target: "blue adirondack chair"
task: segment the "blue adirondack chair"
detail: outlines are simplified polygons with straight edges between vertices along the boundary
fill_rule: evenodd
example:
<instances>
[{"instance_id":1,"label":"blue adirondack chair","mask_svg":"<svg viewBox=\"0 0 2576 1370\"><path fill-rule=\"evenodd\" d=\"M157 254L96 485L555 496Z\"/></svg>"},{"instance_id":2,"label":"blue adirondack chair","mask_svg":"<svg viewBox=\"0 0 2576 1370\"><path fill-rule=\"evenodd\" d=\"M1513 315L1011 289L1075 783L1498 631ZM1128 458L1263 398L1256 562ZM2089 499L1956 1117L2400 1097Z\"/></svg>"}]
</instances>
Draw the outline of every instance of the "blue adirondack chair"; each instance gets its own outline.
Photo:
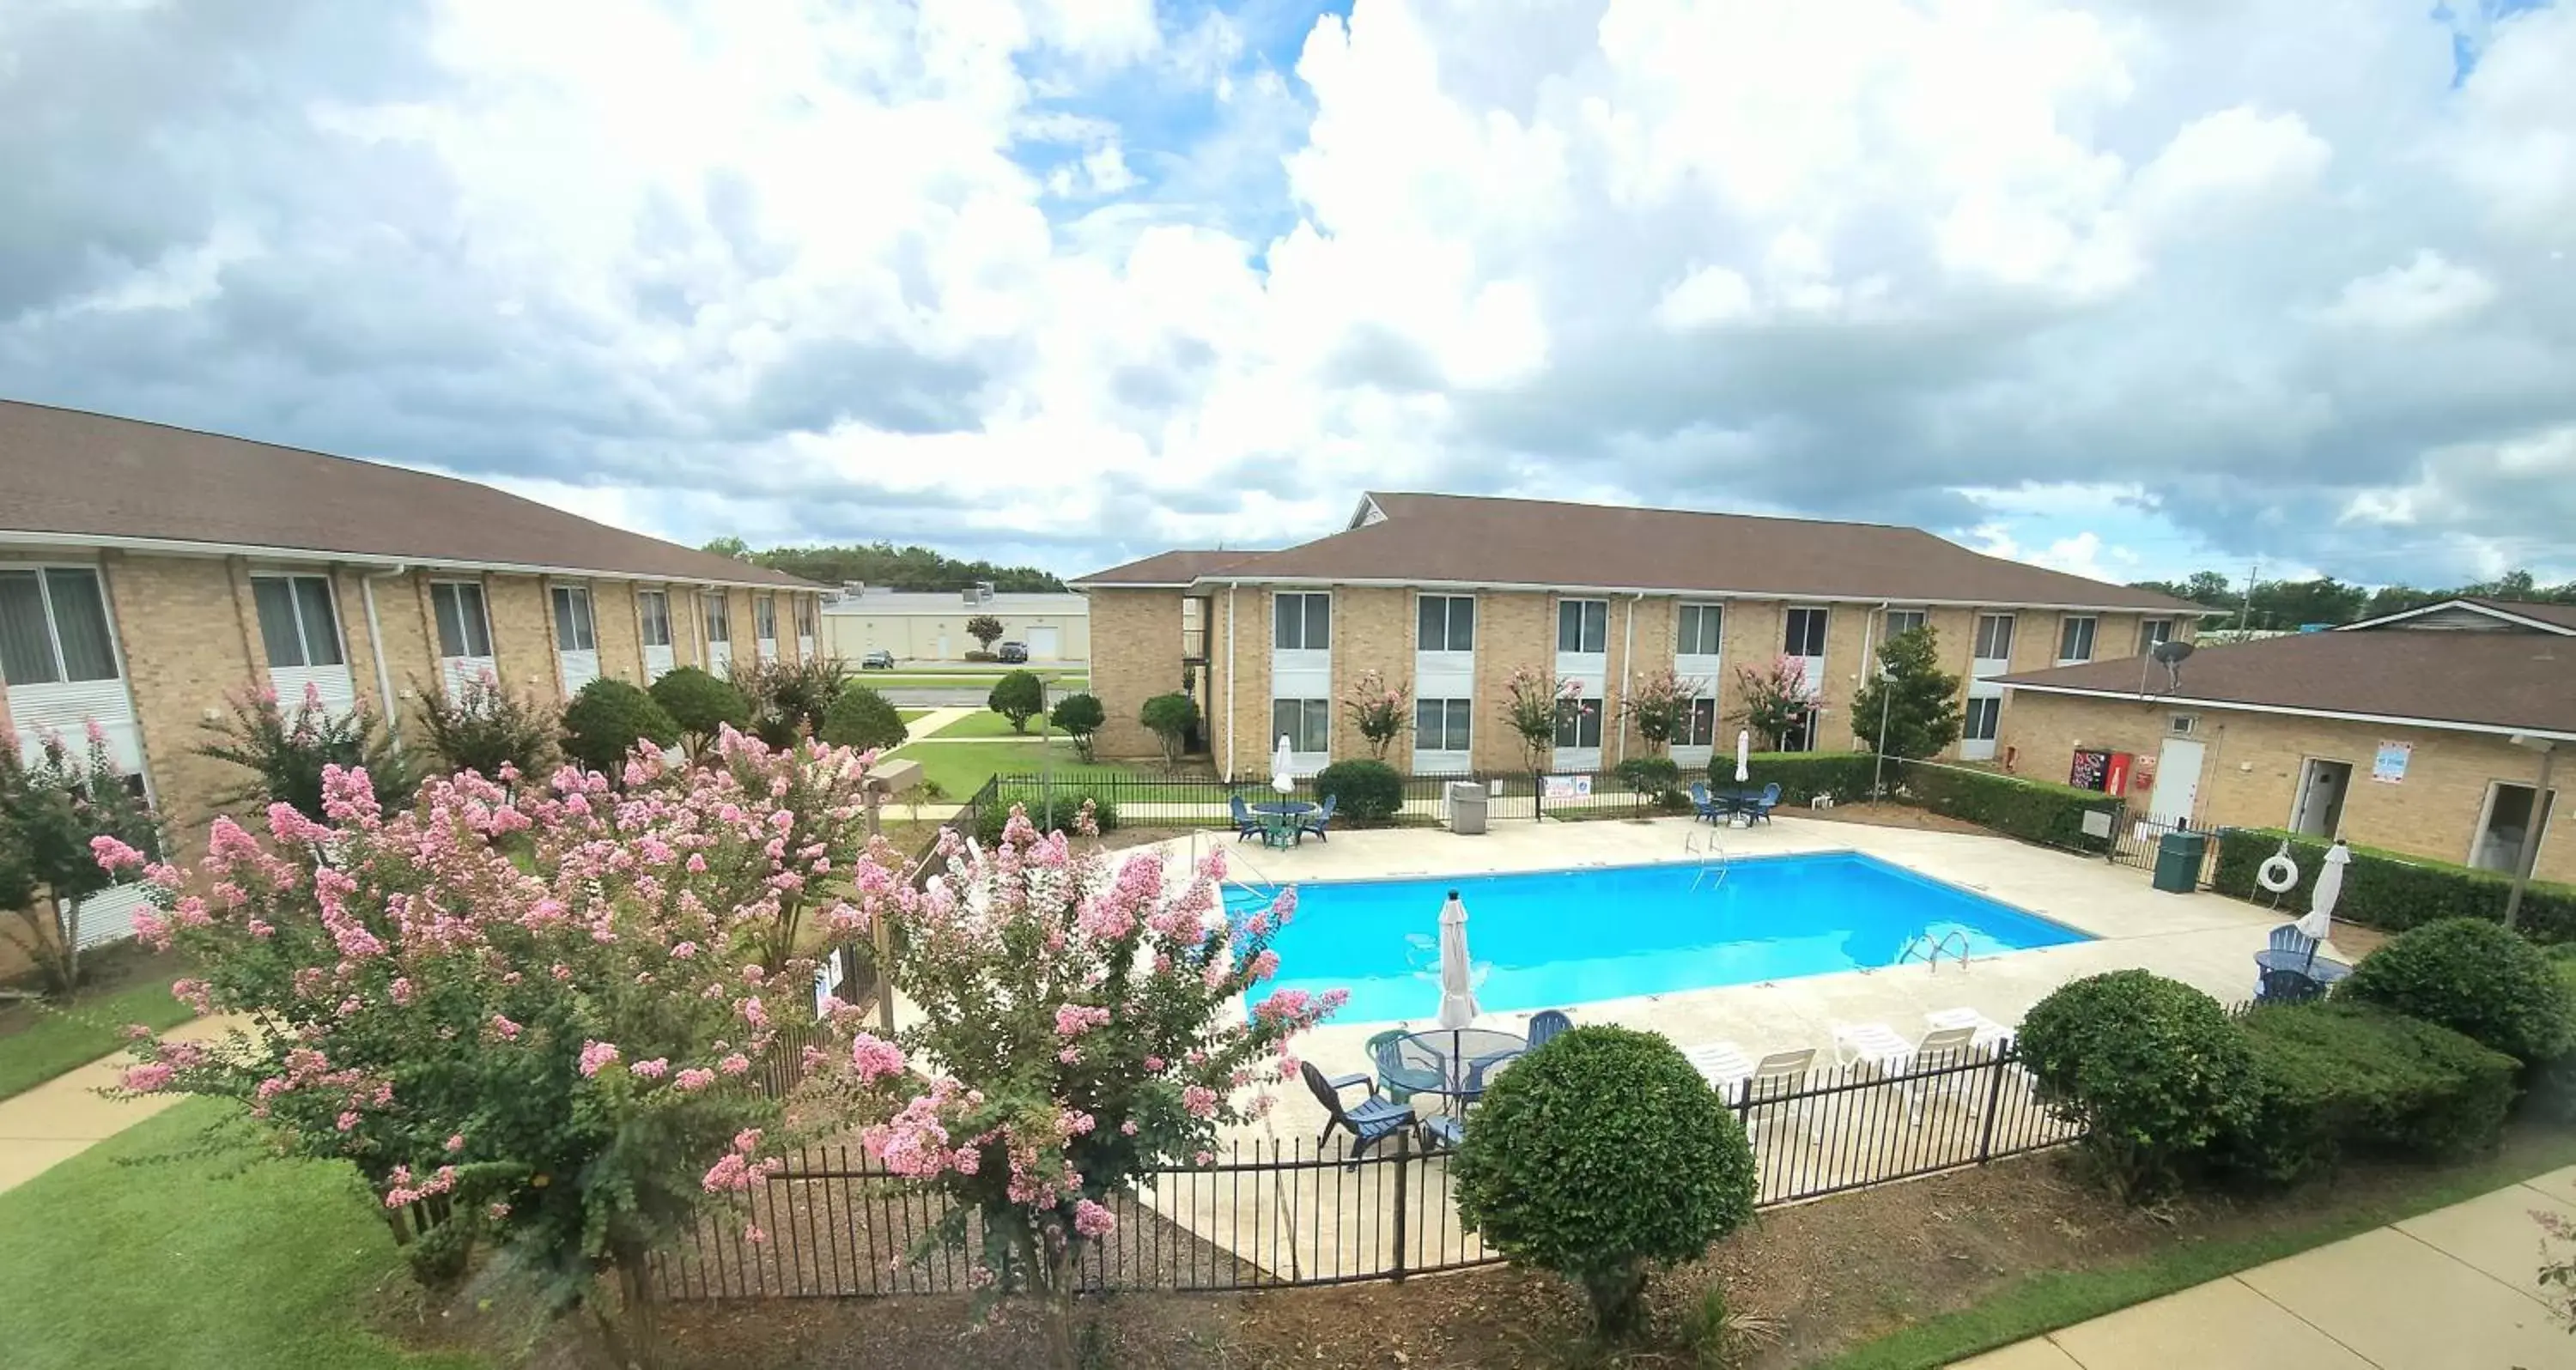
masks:
<instances>
[{"instance_id":1,"label":"blue adirondack chair","mask_svg":"<svg viewBox=\"0 0 2576 1370\"><path fill-rule=\"evenodd\" d=\"M1301 1075L1314 1097L1325 1107L1329 1119L1317 1138L1320 1149L1337 1128L1347 1131L1353 1139L1351 1158L1354 1166L1368 1148L1412 1125L1416 1119L1412 1108L1370 1097L1351 1107L1344 1103L1340 1091L1354 1085L1367 1086L1371 1077L1365 1073L1328 1078L1310 1061L1300 1062Z\"/></svg>"},{"instance_id":2,"label":"blue adirondack chair","mask_svg":"<svg viewBox=\"0 0 2576 1370\"><path fill-rule=\"evenodd\" d=\"M1319 840L1328 841L1326 829L1337 809L1338 793L1326 795L1320 807L1301 821L1300 828L1303 833L1315 835Z\"/></svg>"},{"instance_id":3,"label":"blue adirondack chair","mask_svg":"<svg viewBox=\"0 0 2576 1370\"><path fill-rule=\"evenodd\" d=\"M1704 782L1693 782L1689 787L1689 794L1695 810L1695 819L1716 822L1723 816L1719 807L1712 799Z\"/></svg>"},{"instance_id":4,"label":"blue adirondack chair","mask_svg":"<svg viewBox=\"0 0 2576 1370\"><path fill-rule=\"evenodd\" d=\"M1781 787L1776 781L1767 785L1761 795L1754 799L1747 808L1748 822L1769 822L1772 811L1780 803Z\"/></svg>"},{"instance_id":5,"label":"blue adirondack chair","mask_svg":"<svg viewBox=\"0 0 2576 1370\"><path fill-rule=\"evenodd\" d=\"M1264 825L1259 817L1253 814L1245 800L1240 794L1230 796L1231 818L1239 841L1261 835Z\"/></svg>"},{"instance_id":6,"label":"blue adirondack chair","mask_svg":"<svg viewBox=\"0 0 2576 1370\"><path fill-rule=\"evenodd\" d=\"M1570 1017L1562 1011L1550 1009L1533 1015L1528 1026L1527 1041L1531 1049L1536 1049L1572 1026Z\"/></svg>"}]
</instances>

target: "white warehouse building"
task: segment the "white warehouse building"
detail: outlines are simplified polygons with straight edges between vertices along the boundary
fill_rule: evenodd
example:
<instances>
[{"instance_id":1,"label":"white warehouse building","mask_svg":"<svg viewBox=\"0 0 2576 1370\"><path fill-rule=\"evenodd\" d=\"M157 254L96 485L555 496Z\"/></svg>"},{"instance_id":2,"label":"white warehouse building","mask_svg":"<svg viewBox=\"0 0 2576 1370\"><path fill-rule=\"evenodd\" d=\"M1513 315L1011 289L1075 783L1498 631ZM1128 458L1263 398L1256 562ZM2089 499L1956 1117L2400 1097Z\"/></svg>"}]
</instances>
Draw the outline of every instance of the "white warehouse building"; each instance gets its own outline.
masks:
<instances>
[{"instance_id":1,"label":"white warehouse building","mask_svg":"<svg viewBox=\"0 0 2576 1370\"><path fill-rule=\"evenodd\" d=\"M845 586L842 593L824 600L822 615L825 650L853 665L876 650L890 651L898 662L954 662L981 645L966 631L969 619L986 614L998 619L1005 629L997 643L1016 642L1026 645L1031 662L1083 662L1089 655L1088 601L1076 593L998 593L985 586L960 591L907 592L864 586Z\"/></svg>"}]
</instances>

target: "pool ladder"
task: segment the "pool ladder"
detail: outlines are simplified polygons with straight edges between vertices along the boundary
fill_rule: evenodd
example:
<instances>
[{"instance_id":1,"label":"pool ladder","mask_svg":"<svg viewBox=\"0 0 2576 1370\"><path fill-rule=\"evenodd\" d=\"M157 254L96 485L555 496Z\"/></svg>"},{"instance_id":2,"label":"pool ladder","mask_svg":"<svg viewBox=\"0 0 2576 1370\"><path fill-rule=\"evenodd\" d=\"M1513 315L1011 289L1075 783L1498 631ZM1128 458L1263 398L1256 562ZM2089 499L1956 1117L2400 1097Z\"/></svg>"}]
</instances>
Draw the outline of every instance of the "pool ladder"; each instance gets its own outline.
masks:
<instances>
[{"instance_id":1,"label":"pool ladder","mask_svg":"<svg viewBox=\"0 0 2576 1370\"><path fill-rule=\"evenodd\" d=\"M1962 931L1955 929L1942 933L1937 939L1920 934L1911 939L1897 960L1898 966L1920 957L1936 973L1941 957L1946 952L1955 956L1964 970L1970 962L1967 935Z\"/></svg>"},{"instance_id":2,"label":"pool ladder","mask_svg":"<svg viewBox=\"0 0 2576 1370\"><path fill-rule=\"evenodd\" d=\"M1727 868L1727 855L1713 832L1706 835L1704 846L1700 834L1685 833L1684 850L1686 854L1699 857L1699 866L1691 888L1694 893L1705 883L1713 888L1724 880Z\"/></svg>"}]
</instances>

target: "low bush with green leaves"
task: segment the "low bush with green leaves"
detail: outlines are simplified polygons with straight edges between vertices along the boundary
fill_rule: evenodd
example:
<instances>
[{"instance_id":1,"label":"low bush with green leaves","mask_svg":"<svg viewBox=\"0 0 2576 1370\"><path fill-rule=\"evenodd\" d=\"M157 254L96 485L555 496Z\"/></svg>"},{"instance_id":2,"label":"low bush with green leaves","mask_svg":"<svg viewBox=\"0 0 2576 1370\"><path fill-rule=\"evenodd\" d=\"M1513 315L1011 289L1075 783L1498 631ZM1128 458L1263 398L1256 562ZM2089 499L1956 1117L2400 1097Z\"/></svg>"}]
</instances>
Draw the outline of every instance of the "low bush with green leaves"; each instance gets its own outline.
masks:
<instances>
[{"instance_id":1,"label":"low bush with green leaves","mask_svg":"<svg viewBox=\"0 0 2576 1370\"><path fill-rule=\"evenodd\" d=\"M1057 702L1049 716L1052 726L1070 737L1078 756L1085 761L1093 760L1095 734L1104 725L1106 717L1104 706L1096 696L1088 693L1075 693L1064 697Z\"/></svg>"},{"instance_id":2,"label":"low bush with green leaves","mask_svg":"<svg viewBox=\"0 0 2576 1370\"><path fill-rule=\"evenodd\" d=\"M2059 1116L2086 1129L2085 1145L2114 1184L2132 1201L2148 1199L2172 1187L2213 1140L2237 1127L2251 1075L2251 1053L2244 1034L2214 999L2193 987L2140 970L2123 970L2072 981L2043 998L2025 1017L2018 1036L2019 1049L2043 1099Z\"/></svg>"},{"instance_id":3,"label":"low bush with green leaves","mask_svg":"<svg viewBox=\"0 0 2576 1370\"><path fill-rule=\"evenodd\" d=\"M2446 919L2471 918L2500 923L2512 882L2497 873L2360 846L2349 846L2350 860L2334 917L2392 933ZM2222 830L2211 882L2217 892L2279 908L2285 915L2306 912L2327 844L2270 828ZM2527 887L2516 927L2537 943L2576 942L2576 885L2535 880ZM2292 890L2277 896L2260 888L2255 879L2262 864L2285 843L2304 876Z\"/></svg>"},{"instance_id":4,"label":"low bush with green leaves","mask_svg":"<svg viewBox=\"0 0 2576 1370\"><path fill-rule=\"evenodd\" d=\"M743 692L730 681L695 667L683 666L672 669L653 682L649 692L686 737L693 754L702 753L725 726L747 731L751 721L751 707Z\"/></svg>"},{"instance_id":5,"label":"low bush with green leaves","mask_svg":"<svg viewBox=\"0 0 2576 1370\"><path fill-rule=\"evenodd\" d=\"M672 746L680 737L680 729L667 712L641 687L615 677L602 677L585 684L564 711L562 749L569 761L618 780L623 774L626 761L639 743L649 743L657 749Z\"/></svg>"},{"instance_id":6,"label":"low bush with green leaves","mask_svg":"<svg viewBox=\"0 0 2576 1370\"><path fill-rule=\"evenodd\" d=\"M409 768L372 712L362 704L335 712L309 684L293 707L283 705L274 689L238 691L228 697L228 711L200 724L208 738L193 749L197 755L238 765L252 775L217 797L218 804L265 809L269 803L285 802L310 819L322 820L324 767L364 768L379 805L390 812L408 807L414 784Z\"/></svg>"},{"instance_id":7,"label":"low bush with green leaves","mask_svg":"<svg viewBox=\"0 0 2576 1370\"><path fill-rule=\"evenodd\" d=\"M2497 924L2474 919L2453 919L2425 924L2398 935L2364 958L2336 989L2337 999L2369 1003L2446 1026L2526 1064L2552 1061L2576 1047L2576 1003L2547 956L2523 937Z\"/></svg>"},{"instance_id":8,"label":"low bush with green leaves","mask_svg":"<svg viewBox=\"0 0 2576 1370\"><path fill-rule=\"evenodd\" d=\"M1494 1078L1468 1123L1452 1168L1462 1225L1517 1263L1555 1272L1583 1286L1600 1332L1617 1335L1634 1328L1649 1266L1691 1260L1752 1217L1759 1182L1753 1153L1739 1121L1671 1042L1659 1036L1615 1026L1589 1025L1570 1029L1516 1061Z\"/></svg>"},{"instance_id":9,"label":"low bush with green leaves","mask_svg":"<svg viewBox=\"0 0 2576 1370\"><path fill-rule=\"evenodd\" d=\"M1866 798L1871 784L1873 756L1866 753L1754 753L1748 756L1747 781L1739 782L1734 779L1735 757L1730 749L1720 748L1713 754L1706 773L1711 786L1724 789L1747 787L1758 789L1772 783L1781 784L1783 804L1805 805L1820 794L1833 796L1837 801L1857 801Z\"/></svg>"},{"instance_id":10,"label":"low bush with green leaves","mask_svg":"<svg viewBox=\"0 0 2576 1370\"><path fill-rule=\"evenodd\" d=\"M2543 1065L2535 1065L2529 1075L2530 1111L2539 1118L2562 1123L2576 1123L2576 1047ZM2561 944L2547 949L2551 965L2571 999L2576 999L2576 944Z\"/></svg>"},{"instance_id":11,"label":"low bush with green leaves","mask_svg":"<svg viewBox=\"0 0 2576 1370\"><path fill-rule=\"evenodd\" d=\"M1196 701L1186 694L1175 692L1149 698L1142 703L1139 712L1139 722L1158 739L1167 766L1177 765L1188 737L1199 726L1200 716Z\"/></svg>"},{"instance_id":12,"label":"low bush with green leaves","mask_svg":"<svg viewBox=\"0 0 2576 1370\"><path fill-rule=\"evenodd\" d=\"M1014 733L1025 733L1028 720L1046 710L1044 682L1033 671L1015 670L1005 674L988 693L987 708L1008 720Z\"/></svg>"},{"instance_id":13,"label":"low bush with green leaves","mask_svg":"<svg viewBox=\"0 0 2576 1370\"><path fill-rule=\"evenodd\" d=\"M1087 787L1077 780L1045 787L1035 784L1016 785L997 791L994 799L977 810L976 837L988 847L999 842L1013 804L1024 806L1031 822L1042 831L1072 831L1083 804L1090 803L1099 833L1114 831L1120 822L1117 800L1103 788Z\"/></svg>"},{"instance_id":14,"label":"low bush with green leaves","mask_svg":"<svg viewBox=\"0 0 2576 1370\"><path fill-rule=\"evenodd\" d=\"M423 737L447 773L472 772L497 781L507 767L532 780L543 781L551 769L561 725L561 709L553 703L506 691L492 673L486 672L447 695L434 690L420 689Z\"/></svg>"},{"instance_id":15,"label":"low bush with green leaves","mask_svg":"<svg viewBox=\"0 0 2576 1370\"><path fill-rule=\"evenodd\" d=\"M1361 758L1333 762L1314 776L1313 787L1319 800L1337 796L1336 814L1359 826L1388 822L1402 810L1405 780L1394 768L1380 761Z\"/></svg>"},{"instance_id":16,"label":"low bush with green leaves","mask_svg":"<svg viewBox=\"0 0 2576 1370\"><path fill-rule=\"evenodd\" d=\"M850 683L827 711L820 738L829 745L879 751L901 745L908 737L908 730L895 706L874 688Z\"/></svg>"},{"instance_id":17,"label":"low bush with green leaves","mask_svg":"<svg viewBox=\"0 0 2576 1370\"><path fill-rule=\"evenodd\" d=\"M1679 766L1670 757L1633 757L1618 762L1614 769L1616 776L1646 802L1667 807L1678 805L1683 797Z\"/></svg>"},{"instance_id":18,"label":"low bush with green leaves","mask_svg":"<svg viewBox=\"0 0 2576 1370\"><path fill-rule=\"evenodd\" d=\"M2514 1096L2515 1061L2447 1028L2361 1003L2266 1005L2242 1020L2252 1067L2246 1105L2212 1147L2212 1159L2224 1170L2260 1183L2287 1184L2329 1172L2347 1155L2444 1161L2482 1150L2496 1142Z\"/></svg>"},{"instance_id":19,"label":"low bush with green leaves","mask_svg":"<svg viewBox=\"0 0 2576 1370\"><path fill-rule=\"evenodd\" d=\"M2123 801L2102 792L1947 764L1900 762L1891 757L1887 763L1888 783L1899 787L1902 801L2030 842L2093 854L2108 852L2112 838L2088 834L2083 827L2084 815L2095 812L2117 813Z\"/></svg>"}]
</instances>

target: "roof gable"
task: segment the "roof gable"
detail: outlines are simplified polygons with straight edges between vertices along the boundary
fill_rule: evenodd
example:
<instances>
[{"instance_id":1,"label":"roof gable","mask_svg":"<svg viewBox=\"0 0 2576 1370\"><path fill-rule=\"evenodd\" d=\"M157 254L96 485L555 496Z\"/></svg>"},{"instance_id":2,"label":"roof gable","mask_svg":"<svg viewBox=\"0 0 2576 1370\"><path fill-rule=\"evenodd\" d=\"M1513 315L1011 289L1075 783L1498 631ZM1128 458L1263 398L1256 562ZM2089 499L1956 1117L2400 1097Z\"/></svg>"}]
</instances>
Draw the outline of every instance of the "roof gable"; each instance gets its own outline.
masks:
<instances>
[{"instance_id":1,"label":"roof gable","mask_svg":"<svg viewBox=\"0 0 2576 1370\"><path fill-rule=\"evenodd\" d=\"M2531 631L2576 636L2576 605L2499 600L2470 596L2457 596L2426 605L2341 626L2337 631L2374 630Z\"/></svg>"}]
</instances>

